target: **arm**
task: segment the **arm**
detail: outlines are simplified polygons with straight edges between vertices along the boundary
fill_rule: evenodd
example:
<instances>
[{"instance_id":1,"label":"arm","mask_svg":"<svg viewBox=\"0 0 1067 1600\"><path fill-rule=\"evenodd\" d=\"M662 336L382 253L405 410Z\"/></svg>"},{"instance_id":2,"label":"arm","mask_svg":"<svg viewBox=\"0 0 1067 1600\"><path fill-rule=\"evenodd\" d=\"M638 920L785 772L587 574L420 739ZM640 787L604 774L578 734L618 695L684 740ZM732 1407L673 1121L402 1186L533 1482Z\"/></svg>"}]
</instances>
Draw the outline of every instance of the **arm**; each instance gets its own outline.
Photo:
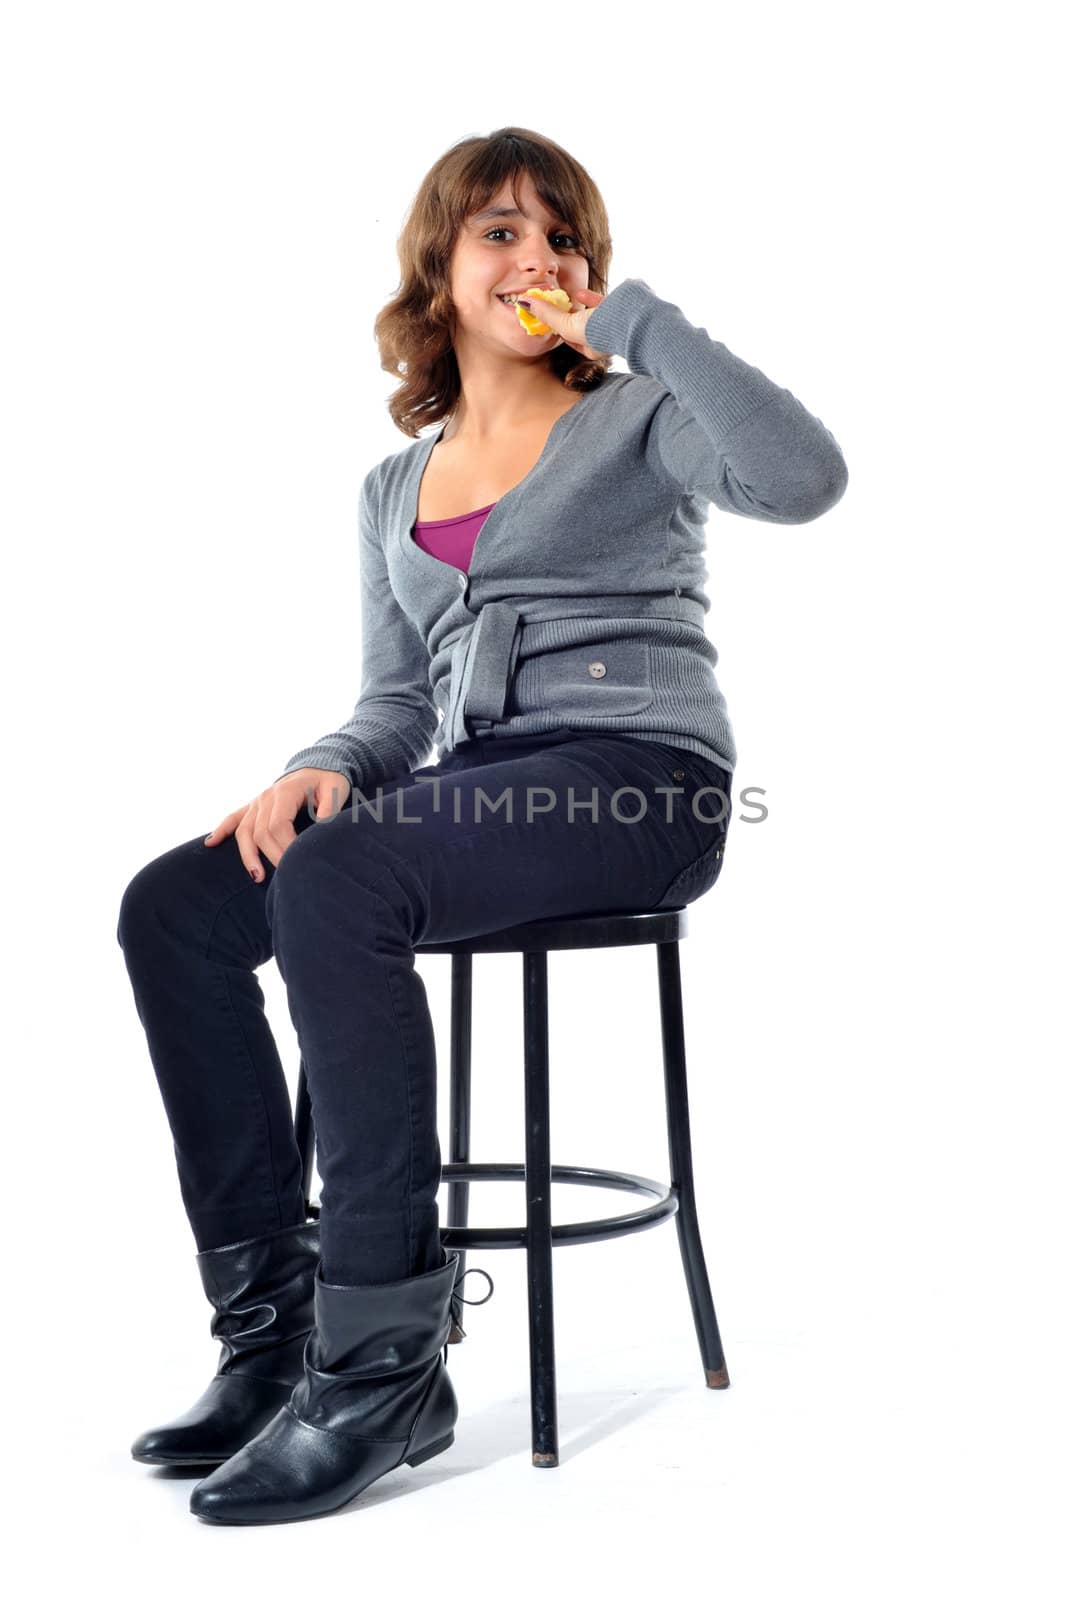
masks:
<instances>
[{"instance_id":1,"label":"arm","mask_svg":"<svg viewBox=\"0 0 1067 1600\"><path fill-rule=\"evenodd\" d=\"M359 561L362 637L361 689L353 714L339 729L323 736L291 757L279 777L303 767L317 767L344 773L353 787L369 794L375 787L425 764L431 752L439 718L428 680L428 653L419 633L396 600L388 574L378 526L378 493L373 469L363 480L359 501Z\"/></svg>"},{"instance_id":2,"label":"arm","mask_svg":"<svg viewBox=\"0 0 1067 1600\"><path fill-rule=\"evenodd\" d=\"M799 523L811 521L831 508L844 494L849 474L841 451L831 432L790 393L689 322L677 306L656 296L644 279L627 278L594 308L585 325L585 337L592 349L621 355L632 372L653 377L667 392L650 421L649 452L657 471L681 493L703 492L723 511L770 522Z\"/></svg>"}]
</instances>

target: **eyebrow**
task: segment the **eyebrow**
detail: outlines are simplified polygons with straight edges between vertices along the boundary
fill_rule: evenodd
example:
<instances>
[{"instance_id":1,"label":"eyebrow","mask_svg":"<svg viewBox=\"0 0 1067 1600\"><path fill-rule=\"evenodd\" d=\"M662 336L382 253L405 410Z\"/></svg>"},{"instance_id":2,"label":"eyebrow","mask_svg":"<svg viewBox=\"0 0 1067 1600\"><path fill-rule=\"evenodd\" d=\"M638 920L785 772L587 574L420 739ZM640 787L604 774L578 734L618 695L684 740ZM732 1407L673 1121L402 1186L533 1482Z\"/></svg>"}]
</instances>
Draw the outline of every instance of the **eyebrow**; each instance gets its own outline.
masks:
<instances>
[{"instance_id":1,"label":"eyebrow","mask_svg":"<svg viewBox=\"0 0 1067 1600\"><path fill-rule=\"evenodd\" d=\"M490 207L476 213L470 220L474 223L486 219L497 217L516 217L526 215L518 208ZM552 220L562 224L564 219L556 217Z\"/></svg>"}]
</instances>

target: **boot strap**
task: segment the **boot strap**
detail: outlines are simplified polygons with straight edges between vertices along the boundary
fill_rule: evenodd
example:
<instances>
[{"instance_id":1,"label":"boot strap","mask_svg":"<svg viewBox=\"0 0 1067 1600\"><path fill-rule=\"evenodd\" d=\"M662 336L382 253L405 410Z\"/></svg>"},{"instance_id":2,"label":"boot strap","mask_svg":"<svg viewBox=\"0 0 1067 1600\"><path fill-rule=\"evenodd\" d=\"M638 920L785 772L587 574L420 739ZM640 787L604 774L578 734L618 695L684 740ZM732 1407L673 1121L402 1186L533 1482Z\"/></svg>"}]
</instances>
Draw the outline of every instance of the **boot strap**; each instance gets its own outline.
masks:
<instances>
[{"instance_id":1,"label":"boot strap","mask_svg":"<svg viewBox=\"0 0 1067 1600\"><path fill-rule=\"evenodd\" d=\"M459 1303L470 1305L480 1305L486 1303L492 1296L495 1287L492 1278L485 1269L469 1268L459 1275L451 1295L451 1326L444 1350L445 1365L448 1359L448 1345L460 1342L467 1336L460 1319ZM488 1293L480 1300L470 1300L458 1293L458 1283L472 1272L478 1272L487 1278L489 1285Z\"/></svg>"}]
</instances>

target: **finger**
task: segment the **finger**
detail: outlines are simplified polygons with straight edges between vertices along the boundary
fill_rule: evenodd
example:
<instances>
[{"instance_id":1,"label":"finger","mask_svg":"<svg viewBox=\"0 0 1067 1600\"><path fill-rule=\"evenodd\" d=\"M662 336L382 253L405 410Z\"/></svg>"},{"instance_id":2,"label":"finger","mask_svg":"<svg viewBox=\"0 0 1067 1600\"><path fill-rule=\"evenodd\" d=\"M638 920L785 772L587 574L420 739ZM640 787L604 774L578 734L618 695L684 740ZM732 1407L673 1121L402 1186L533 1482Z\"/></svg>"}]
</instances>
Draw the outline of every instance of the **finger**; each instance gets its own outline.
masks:
<instances>
[{"instance_id":1,"label":"finger","mask_svg":"<svg viewBox=\"0 0 1067 1600\"><path fill-rule=\"evenodd\" d=\"M283 855L298 837L292 819L307 799L309 814L323 788L323 781L309 786L306 796L294 796L293 790L270 790L272 797L269 813L263 805L259 812L261 820L254 832L254 844L276 870ZM339 777L336 782L343 782Z\"/></svg>"},{"instance_id":2,"label":"finger","mask_svg":"<svg viewBox=\"0 0 1067 1600\"><path fill-rule=\"evenodd\" d=\"M295 840L297 836L292 820L283 816L279 818L273 818L269 833L269 841L276 851L276 855L270 857L274 865L277 865L277 859L285 848Z\"/></svg>"},{"instance_id":3,"label":"finger","mask_svg":"<svg viewBox=\"0 0 1067 1600\"><path fill-rule=\"evenodd\" d=\"M291 797L287 800L283 792L279 792L275 796L267 826L267 836L261 847L276 868L282 854L297 837L293 822L296 812L304 802L303 797L298 797L295 805Z\"/></svg>"},{"instance_id":4,"label":"finger","mask_svg":"<svg viewBox=\"0 0 1067 1600\"><path fill-rule=\"evenodd\" d=\"M211 846L219 843L231 834L247 807L242 807L226 816L205 838L204 843Z\"/></svg>"},{"instance_id":5,"label":"finger","mask_svg":"<svg viewBox=\"0 0 1067 1600\"><path fill-rule=\"evenodd\" d=\"M262 862L254 839L255 815L251 808L237 829L235 836L242 862L252 878L257 882L261 882L265 874Z\"/></svg>"},{"instance_id":6,"label":"finger","mask_svg":"<svg viewBox=\"0 0 1067 1600\"><path fill-rule=\"evenodd\" d=\"M534 296L517 302L548 326L555 326L555 320L561 316L570 314L561 312L560 308L550 302Z\"/></svg>"},{"instance_id":7,"label":"finger","mask_svg":"<svg viewBox=\"0 0 1067 1600\"><path fill-rule=\"evenodd\" d=\"M272 867L276 869L283 851L270 837L261 835L256 841L258 849L268 860ZM260 881L258 875L256 881Z\"/></svg>"}]
</instances>

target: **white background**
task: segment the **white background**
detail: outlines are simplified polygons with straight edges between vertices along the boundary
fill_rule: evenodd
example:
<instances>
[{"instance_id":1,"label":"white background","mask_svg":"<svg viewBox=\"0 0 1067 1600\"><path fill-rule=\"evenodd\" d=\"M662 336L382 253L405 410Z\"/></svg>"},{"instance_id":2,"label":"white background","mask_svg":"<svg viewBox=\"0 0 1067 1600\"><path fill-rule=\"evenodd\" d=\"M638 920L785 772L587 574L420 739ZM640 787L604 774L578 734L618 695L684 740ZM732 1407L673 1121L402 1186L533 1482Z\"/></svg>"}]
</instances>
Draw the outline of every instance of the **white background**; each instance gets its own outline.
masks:
<instances>
[{"instance_id":1,"label":"white background","mask_svg":"<svg viewBox=\"0 0 1067 1600\"><path fill-rule=\"evenodd\" d=\"M731 1597L1062 1593L1063 1298L1061 1077L1063 345L1057 61L1041 7L769 5L616 9L491 7L142 3L6 6L0 33L6 708L7 1430L13 1525L37 1590L95 1579L121 1596L334 1585L342 1593L662 1592L667 1585ZM834 432L851 471L845 499L815 524L779 527L710 513L708 621L740 750L736 786L763 789L767 823L735 826L721 882L692 910L683 955L698 1207L732 1387L705 1389L673 1227L555 1253L561 1467L531 1468L523 1254L473 1253L497 1284L450 1361L462 1408L455 1448L426 1468L381 1479L346 1512L285 1528L220 1530L188 1514L191 1479L129 1460L133 1435L190 1405L216 1367L167 1127L114 931L123 886L145 861L208 829L272 780L292 752L346 718L358 692L356 493L365 470L407 441L390 423L371 323L398 283L394 242L424 171L454 140L510 123L536 128L571 150L603 189L614 236L609 285L634 275L797 397ZM552 958L553 1159L667 1175L653 951ZM474 1159L522 1160L519 959L475 962ZM442 1139L447 1133L447 962L420 961L438 1026ZM259 973L292 1084L298 1051L273 963ZM625 1196L557 1187L556 1221L625 1209ZM522 1189L477 1187L475 1220L520 1220Z\"/></svg>"}]
</instances>

